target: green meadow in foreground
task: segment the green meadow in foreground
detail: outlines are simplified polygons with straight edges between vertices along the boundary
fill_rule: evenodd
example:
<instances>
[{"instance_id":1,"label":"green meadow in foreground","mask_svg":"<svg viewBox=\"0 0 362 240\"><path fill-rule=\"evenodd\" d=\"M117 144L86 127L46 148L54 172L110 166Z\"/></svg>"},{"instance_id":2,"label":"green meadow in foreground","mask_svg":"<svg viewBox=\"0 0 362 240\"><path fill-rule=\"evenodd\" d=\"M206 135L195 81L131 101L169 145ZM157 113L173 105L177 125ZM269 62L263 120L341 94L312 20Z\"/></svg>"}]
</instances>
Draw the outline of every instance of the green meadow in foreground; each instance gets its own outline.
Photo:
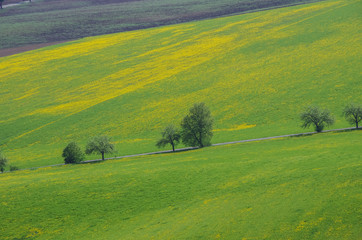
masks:
<instances>
[{"instance_id":1,"label":"green meadow in foreground","mask_svg":"<svg viewBox=\"0 0 362 240\"><path fill-rule=\"evenodd\" d=\"M215 120L213 143L310 131L301 129L299 116L305 107L312 104L328 109L335 115L336 123L331 128L350 127L341 115L345 105L350 102L362 102L361 65L361 0L329 0L316 3L228 17L84 39L0 59L0 146L9 159L9 164L22 168L60 163L62 151L69 142L76 141L83 149L88 139L97 135L109 135L119 152L105 157L153 151L157 151L156 144L162 130L169 124L178 124L195 102L204 102L209 107ZM95 154L88 159L101 158Z\"/></svg>"},{"instance_id":2,"label":"green meadow in foreground","mask_svg":"<svg viewBox=\"0 0 362 240\"><path fill-rule=\"evenodd\" d=\"M0 174L0 196L1 216L0 239L335 239L358 240L362 233L360 225L361 207L361 177L362 165L360 147L362 130L336 133L324 133L310 136L289 138L205 148L181 153L156 155L109 161L95 164L70 165Z\"/></svg>"}]
</instances>

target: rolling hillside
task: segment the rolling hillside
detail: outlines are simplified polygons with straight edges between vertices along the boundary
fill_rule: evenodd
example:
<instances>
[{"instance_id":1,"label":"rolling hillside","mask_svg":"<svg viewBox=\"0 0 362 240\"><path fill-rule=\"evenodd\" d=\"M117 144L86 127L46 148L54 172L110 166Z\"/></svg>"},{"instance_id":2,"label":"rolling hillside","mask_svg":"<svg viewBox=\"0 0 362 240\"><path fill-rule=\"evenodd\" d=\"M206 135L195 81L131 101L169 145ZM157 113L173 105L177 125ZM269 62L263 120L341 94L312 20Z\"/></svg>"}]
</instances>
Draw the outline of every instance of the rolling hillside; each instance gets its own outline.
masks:
<instances>
[{"instance_id":1,"label":"rolling hillside","mask_svg":"<svg viewBox=\"0 0 362 240\"><path fill-rule=\"evenodd\" d=\"M215 135L212 142L220 142L301 132L299 114L306 105L314 104L329 108L336 118L335 128L348 126L340 113L347 102L362 102L361 71L361 1L329 0L322 2L242 15L82 39L0 59L0 128L1 136L0 143L11 163L22 168L63 162L60 154L69 141L77 141L83 146L90 137L100 134L110 135L118 148L117 155L153 151L161 130L170 123L178 124L191 106L196 102L205 102L210 108L215 120Z\"/></svg>"},{"instance_id":2,"label":"rolling hillside","mask_svg":"<svg viewBox=\"0 0 362 240\"><path fill-rule=\"evenodd\" d=\"M309 131L300 128L299 115L303 108L311 104L329 108L336 118L335 129L349 126L341 114L346 103L353 102L362 103L361 69L361 0L328 0L321 2L247 14L88 38L52 46L0 59L0 147L9 158L9 164L22 168L62 163L61 152L68 142L77 141L83 148L90 137L101 134L110 135L120 155L153 151L162 129L170 123L178 124L195 102L206 102L215 118L213 143ZM290 137L210 147L177 153L144 156L87 164L69 165L11 172L0 174L0 239L241 239L245 240L266 239L294 239L359 240L361 234L361 130L348 130L343 132L331 132L298 137ZM100 158L95 154L88 159Z\"/></svg>"}]
</instances>

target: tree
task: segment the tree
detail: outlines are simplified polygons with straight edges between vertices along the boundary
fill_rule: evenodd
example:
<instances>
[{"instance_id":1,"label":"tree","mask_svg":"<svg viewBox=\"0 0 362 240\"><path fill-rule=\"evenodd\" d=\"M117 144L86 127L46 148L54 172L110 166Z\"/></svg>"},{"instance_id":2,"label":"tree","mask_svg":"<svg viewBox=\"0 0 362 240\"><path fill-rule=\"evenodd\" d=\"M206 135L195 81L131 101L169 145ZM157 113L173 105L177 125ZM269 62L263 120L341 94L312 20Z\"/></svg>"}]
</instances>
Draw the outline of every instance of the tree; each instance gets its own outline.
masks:
<instances>
[{"instance_id":1,"label":"tree","mask_svg":"<svg viewBox=\"0 0 362 240\"><path fill-rule=\"evenodd\" d=\"M0 151L0 171L3 172L4 172L5 168L5 165L6 167L8 161L5 155Z\"/></svg>"},{"instance_id":2,"label":"tree","mask_svg":"<svg viewBox=\"0 0 362 240\"><path fill-rule=\"evenodd\" d=\"M96 136L89 141L86 147L86 149L85 153L88 154L92 154L93 152L102 154L102 160L104 160L104 154L107 153L111 153L115 151L114 145L109 142L109 137L107 136Z\"/></svg>"},{"instance_id":3,"label":"tree","mask_svg":"<svg viewBox=\"0 0 362 240\"><path fill-rule=\"evenodd\" d=\"M303 122L302 127L307 129L310 125L314 125L315 129L315 131L320 132L324 129L325 126L328 126L333 124L334 123L334 119L331 115L329 111L327 109L321 110L317 107L313 106L309 106L301 115L300 117Z\"/></svg>"},{"instance_id":4,"label":"tree","mask_svg":"<svg viewBox=\"0 0 362 240\"><path fill-rule=\"evenodd\" d=\"M197 146L202 147L207 146L211 144L211 139L213 135L212 131L213 121L209 110L205 103L196 103L189 111L189 115L185 116L181 123L181 137L184 144L188 146Z\"/></svg>"},{"instance_id":5,"label":"tree","mask_svg":"<svg viewBox=\"0 0 362 240\"><path fill-rule=\"evenodd\" d=\"M162 134L162 138L157 142L156 146L160 148L161 147L163 147L169 144L172 146L173 151L175 151L175 147L179 142L181 137L177 130L173 125L168 125L170 126L167 126L161 134Z\"/></svg>"},{"instance_id":6,"label":"tree","mask_svg":"<svg viewBox=\"0 0 362 240\"><path fill-rule=\"evenodd\" d=\"M11 166L10 164L9 169L12 173L12 171L16 171L20 169L16 166L12 165Z\"/></svg>"},{"instance_id":7,"label":"tree","mask_svg":"<svg viewBox=\"0 0 362 240\"><path fill-rule=\"evenodd\" d=\"M3 6L2 5L4 0L0 0L0 9L3 9Z\"/></svg>"},{"instance_id":8,"label":"tree","mask_svg":"<svg viewBox=\"0 0 362 240\"><path fill-rule=\"evenodd\" d=\"M353 104L355 103L349 103L345 108L343 112L343 115L350 124L355 124L356 126L356 128L358 128L358 124L362 119L362 107L359 105Z\"/></svg>"},{"instance_id":9,"label":"tree","mask_svg":"<svg viewBox=\"0 0 362 240\"><path fill-rule=\"evenodd\" d=\"M64 158L64 162L67 164L72 163L79 163L84 160L84 155L81 149L77 144L76 142L71 142L64 148L62 156Z\"/></svg>"}]
</instances>

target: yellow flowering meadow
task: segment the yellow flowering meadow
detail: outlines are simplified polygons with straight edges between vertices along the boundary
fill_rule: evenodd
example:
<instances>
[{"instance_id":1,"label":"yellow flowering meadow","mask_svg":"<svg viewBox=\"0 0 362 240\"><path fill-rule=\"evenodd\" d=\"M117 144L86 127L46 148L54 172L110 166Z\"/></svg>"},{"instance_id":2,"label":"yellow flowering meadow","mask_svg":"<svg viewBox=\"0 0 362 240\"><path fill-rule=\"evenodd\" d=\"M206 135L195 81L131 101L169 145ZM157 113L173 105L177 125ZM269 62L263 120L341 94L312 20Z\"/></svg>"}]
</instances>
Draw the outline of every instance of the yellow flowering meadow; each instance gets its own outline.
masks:
<instances>
[{"instance_id":1,"label":"yellow flowering meadow","mask_svg":"<svg viewBox=\"0 0 362 240\"><path fill-rule=\"evenodd\" d=\"M20 54L0 59L0 128L2 135L1 144L14 164L25 167L62 162L60 151L71 141L78 141L82 146L93 135L108 134L116 143L119 155L157 150L154 145L162 129L170 123L177 125L195 102L205 102L210 108L215 121L214 142L228 141L300 132L298 114L307 105L316 104L337 112L348 102L361 100L360 69L361 57L361 19L357 10L361 0L329 0L316 3L196 22L87 38ZM346 122L336 113L336 127L346 127Z\"/></svg>"}]
</instances>

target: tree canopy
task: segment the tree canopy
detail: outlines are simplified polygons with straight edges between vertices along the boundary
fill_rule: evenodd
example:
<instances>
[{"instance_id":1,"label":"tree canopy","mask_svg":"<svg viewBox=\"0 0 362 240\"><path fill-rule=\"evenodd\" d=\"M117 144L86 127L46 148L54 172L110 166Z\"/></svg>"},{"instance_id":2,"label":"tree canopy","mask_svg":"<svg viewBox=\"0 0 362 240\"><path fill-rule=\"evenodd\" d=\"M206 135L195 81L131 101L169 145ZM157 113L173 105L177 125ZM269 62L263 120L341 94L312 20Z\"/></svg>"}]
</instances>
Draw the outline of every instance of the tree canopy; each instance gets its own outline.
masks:
<instances>
[{"instance_id":1,"label":"tree canopy","mask_svg":"<svg viewBox=\"0 0 362 240\"><path fill-rule=\"evenodd\" d=\"M85 153L88 154L96 153L100 153L102 156L102 160L104 160L104 154L109 153L111 153L115 151L114 145L110 143L110 140L108 136L96 136L89 140L88 144L87 144Z\"/></svg>"},{"instance_id":2,"label":"tree canopy","mask_svg":"<svg viewBox=\"0 0 362 240\"><path fill-rule=\"evenodd\" d=\"M326 109L322 110L315 106L309 106L301 115L300 117L303 123L302 124L302 128L307 128L311 126L309 125L314 125L315 129L315 131L320 132L324 129L325 126L333 125L334 121L334 119L331 115L329 111Z\"/></svg>"},{"instance_id":3,"label":"tree canopy","mask_svg":"<svg viewBox=\"0 0 362 240\"><path fill-rule=\"evenodd\" d=\"M64 158L64 162L67 164L68 163L78 163L84 160L84 155L80 147L74 142L70 142L63 151L62 157Z\"/></svg>"},{"instance_id":4,"label":"tree canopy","mask_svg":"<svg viewBox=\"0 0 362 240\"><path fill-rule=\"evenodd\" d=\"M361 105L353 104L355 103L350 103L344 108L343 115L350 124L355 124L357 129L359 123L362 119L362 109Z\"/></svg>"},{"instance_id":5,"label":"tree canopy","mask_svg":"<svg viewBox=\"0 0 362 240\"><path fill-rule=\"evenodd\" d=\"M1 151L0 149L0 171L3 172L4 172L5 168L5 165L6 167L8 161L6 157Z\"/></svg>"},{"instance_id":6,"label":"tree canopy","mask_svg":"<svg viewBox=\"0 0 362 240\"><path fill-rule=\"evenodd\" d=\"M157 147L163 147L169 144L172 146L173 151L175 151L175 146L179 143L181 136L177 129L172 125L168 125L170 126L167 126L161 134L162 134L162 137L156 144Z\"/></svg>"},{"instance_id":7,"label":"tree canopy","mask_svg":"<svg viewBox=\"0 0 362 240\"><path fill-rule=\"evenodd\" d=\"M189 115L185 116L181 123L181 135L182 141L185 145L190 146L197 146L202 147L207 146L211 144L211 139L213 135L212 130L213 124L213 120L209 108L203 103L196 103L189 111Z\"/></svg>"}]
</instances>

